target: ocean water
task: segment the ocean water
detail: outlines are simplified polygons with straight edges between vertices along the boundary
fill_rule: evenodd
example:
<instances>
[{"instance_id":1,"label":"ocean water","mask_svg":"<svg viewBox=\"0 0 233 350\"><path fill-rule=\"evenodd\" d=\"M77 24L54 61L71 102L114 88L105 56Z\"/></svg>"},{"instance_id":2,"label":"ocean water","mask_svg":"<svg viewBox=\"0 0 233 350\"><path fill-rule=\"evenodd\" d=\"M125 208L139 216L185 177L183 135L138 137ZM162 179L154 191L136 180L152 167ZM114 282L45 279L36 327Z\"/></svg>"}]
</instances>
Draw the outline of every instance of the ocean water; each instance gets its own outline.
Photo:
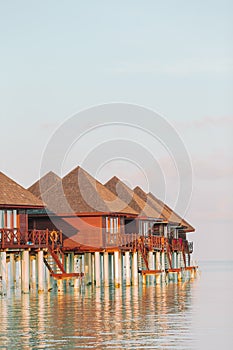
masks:
<instances>
[{"instance_id":1,"label":"ocean water","mask_svg":"<svg viewBox=\"0 0 233 350\"><path fill-rule=\"evenodd\" d=\"M11 291L5 296L0 298L0 349L176 349L203 349L208 350L221 349L233 349L233 262L206 262L200 263L200 273L194 281L176 284L170 284L163 286L155 286L123 287L116 289L112 287L104 288L84 287L80 292L76 292L71 288L59 293L55 291L41 294L32 291L29 295L24 295L17 291Z\"/></svg>"}]
</instances>

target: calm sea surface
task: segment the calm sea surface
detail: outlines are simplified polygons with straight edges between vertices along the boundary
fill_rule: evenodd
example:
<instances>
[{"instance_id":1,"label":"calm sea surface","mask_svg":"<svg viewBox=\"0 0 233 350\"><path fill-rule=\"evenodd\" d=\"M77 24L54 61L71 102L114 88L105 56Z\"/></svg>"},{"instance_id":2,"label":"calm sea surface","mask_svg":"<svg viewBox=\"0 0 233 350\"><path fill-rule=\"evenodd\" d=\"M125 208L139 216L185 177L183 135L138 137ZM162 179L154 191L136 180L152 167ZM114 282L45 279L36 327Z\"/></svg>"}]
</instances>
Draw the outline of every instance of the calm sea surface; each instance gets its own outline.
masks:
<instances>
[{"instance_id":1,"label":"calm sea surface","mask_svg":"<svg viewBox=\"0 0 233 350\"><path fill-rule=\"evenodd\" d=\"M0 297L0 349L103 349L211 349L233 349L233 262L206 262L201 264L201 274L195 281L177 284L170 284L163 287L158 286L111 288L100 288L96 289L90 286L77 293L72 288L60 293L54 292L39 294L22 295L19 291L9 293L4 297Z\"/></svg>"}]
</instances>

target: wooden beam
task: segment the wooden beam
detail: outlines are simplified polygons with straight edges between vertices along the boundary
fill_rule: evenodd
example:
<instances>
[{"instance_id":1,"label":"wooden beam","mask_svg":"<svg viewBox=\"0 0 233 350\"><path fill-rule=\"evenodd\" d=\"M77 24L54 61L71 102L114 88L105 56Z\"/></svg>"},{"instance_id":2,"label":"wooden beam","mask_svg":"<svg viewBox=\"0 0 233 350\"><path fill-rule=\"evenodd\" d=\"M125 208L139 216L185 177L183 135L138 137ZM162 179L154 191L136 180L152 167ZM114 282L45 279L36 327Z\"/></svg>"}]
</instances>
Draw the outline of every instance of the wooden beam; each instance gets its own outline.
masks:
<instances>
[{"instance_id":1,"label":"wooden beam","mask_svg":"<svg viewBox=\"0 0 233 350\"><path fill-rule=\"evenodd\" d=\"M143 275L151 275L158 274L164 272L161 270L142 270L139 272Z\"/></svg>"}]
</instances>

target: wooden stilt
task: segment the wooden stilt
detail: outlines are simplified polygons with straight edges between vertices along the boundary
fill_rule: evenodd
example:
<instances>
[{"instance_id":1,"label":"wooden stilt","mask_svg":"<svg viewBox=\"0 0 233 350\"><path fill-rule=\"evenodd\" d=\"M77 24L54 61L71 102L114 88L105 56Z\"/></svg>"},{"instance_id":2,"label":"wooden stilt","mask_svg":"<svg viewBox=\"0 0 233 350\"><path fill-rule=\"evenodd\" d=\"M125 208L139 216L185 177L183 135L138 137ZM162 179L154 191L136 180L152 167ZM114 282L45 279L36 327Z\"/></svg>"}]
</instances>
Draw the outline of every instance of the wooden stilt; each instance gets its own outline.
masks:
<instances>
[{"instance_id":1,"label":"wooden stilt","mask_svg":"<svg viewBox=\"0 0 233 350\"><path fill-rule=\"evenodd\" d=\"M26 294L29 293L29 252L28 250L24 250L22 253L22 259L21 263L22 269L22 284L21 282L22 293Z\"/></svg>"},{"instance_id":2,"label":"wooden stilt","mask_svg":"<svg viewBox=\"0 0 233 350\"><path fill-rule=\"evenodd\" d=\"M16 268L15 263L15 256L14 254L10 254L10 288L13 289L15 285L16 276L15 273L16 272L15 269Z\"/></svg>"},{"instance_id":3,"label":"wooden stilt","mask_svg":"<svg viewBox=\"0 0 233 350\"><path fill-rule=\"evenodd\" d=\"M132 258L132 284L134 285L138 285L138 255L137 257L138 253L136 252L134 252Z\"/></svg>"},{"instance_id":4,"label":"wooden stilt","mask_svg":"<svg viewBox=\"0 0 233 350\"><path fill-rule=\"evenodd\" d=\"M161 254L158 250L155 254L156 255L155 259L156 257L156 262L155 266L156 270L161 270L161 261L160 263L161 258ZM161 282L161 274L157 274L156 277L156 284L160 284Z\"/></svg>"},{"instance_id":5,"label":"wooden stilt","mask_svg":"<svg viewBox=\"0 0 233 350\"><path fill-rule=\"evenodd\" d=\"M104 284L105 286L109 286L109 256L108 252L104 252Z\"/></svg>"},{"instance_id":6,"label":"wooden stilt","mask_svg":"<svg viewBox=\"0 0 233 350\"><path fill-rule=\"evenodd\" d=\"M96 287L100 287L101 283L100 278L101 273L100 270L100 254L99 252L95 252L95 279Z\"/></svg>"},{"instance_id":7,"label":"wooden stilt","mask_svg":"<svg viewBox=\"0 0 233 350\"><path fill-rule=\"evenodd\" d=\"M45 275L44 266L43 254L43 250L39 250L37 255L38 263L38 292L40 293L44 291L44 279Z\"/></svg>"},{"instance_id":8,"label":"wooden stilt","mask_svg":"<svg viewBox=\"0 0 233 350\"><path fill-rule=\"evenodd\" d=\"M7 287L6 282L7 268L6 257L6 253L7 252L3 251L1 252L0 253L0 268L1 284L1 292L2 294L6 294Z\"/></svg>"},{"instance_id":9,"label":"wooden stilt","mask_svg":"<svg viewBox=\"0 0 233 350\"><path fill-rule=\"evenodd\" d=\"M131 278L130 263L130 254L129 252L125 252L125 258L126 274L126 286L130 286L131 284Z\"/></svg>"},{"instance_id":10,"label":"wooden stilt","mask_svg":"<svg viewBox=\"0 0 233 350\"><path fill-rule=\"evenodd\" d=\"M116 251L114 253L114 281L115 287L119 287L120 285L120 277L119 260L119 253L120 252Z\"/></svg>"}]
</instances>

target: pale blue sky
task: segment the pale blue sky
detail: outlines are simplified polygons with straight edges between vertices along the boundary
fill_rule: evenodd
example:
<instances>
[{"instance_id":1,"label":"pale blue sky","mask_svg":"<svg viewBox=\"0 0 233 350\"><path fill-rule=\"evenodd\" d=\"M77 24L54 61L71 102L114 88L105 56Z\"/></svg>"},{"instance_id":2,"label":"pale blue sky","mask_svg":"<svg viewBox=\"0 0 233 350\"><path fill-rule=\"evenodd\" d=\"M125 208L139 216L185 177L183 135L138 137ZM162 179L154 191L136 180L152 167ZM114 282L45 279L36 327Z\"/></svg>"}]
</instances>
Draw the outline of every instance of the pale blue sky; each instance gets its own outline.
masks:
<instances>
[{"instance_id":1,"label":"pale blue sky","mask_svg":"<svg viewBox=\"0 0 233 350\"><path fill-rule=\"evenodd\" d=\"M192 159L194 170L194 188L193 197L187 216L198 232L193 236L196 246L196 255L200 258L233 258L230 245L225 249L219 249L219 240L225 234L232 246L233 167L232 142L233 122L233 47L232 43L233 31L233 1L119 1L115 2L111 1L4 1L0 1L0 43L1 47L0 66L1 161L0 166L1 170L26 187L38 179L41 157L45 146L55 128L71 115L82 109L98 104L116 101L133 103L146 106L159 112L167 118L177 130L183 139Z\"/></svg>"}]
</instances>

